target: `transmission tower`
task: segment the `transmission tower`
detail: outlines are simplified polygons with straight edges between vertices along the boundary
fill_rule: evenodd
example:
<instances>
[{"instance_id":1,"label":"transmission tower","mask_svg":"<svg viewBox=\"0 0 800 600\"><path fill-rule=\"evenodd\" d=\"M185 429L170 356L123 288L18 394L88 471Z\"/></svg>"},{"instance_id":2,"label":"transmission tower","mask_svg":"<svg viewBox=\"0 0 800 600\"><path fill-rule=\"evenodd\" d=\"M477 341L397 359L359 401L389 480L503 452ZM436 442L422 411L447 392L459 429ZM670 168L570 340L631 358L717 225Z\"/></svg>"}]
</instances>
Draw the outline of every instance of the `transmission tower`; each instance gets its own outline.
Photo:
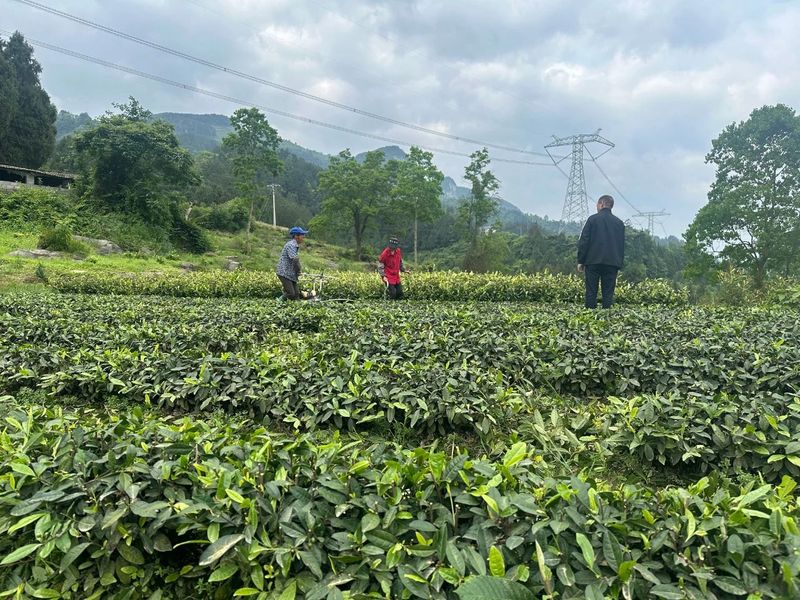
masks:
<instances>
[{"instance_id":1,"label":"transmission tower","mask_svg":"<svg viewBox=\"0 0 800 600\"><path fill-rule=\"evenodd\" d=\"M593 160L604 154L615 146L612 142L599 135L600 128L594 134L580 134L564 137L558 137L553 134L554 141L545 146L545 150L555 165L568 179L567 188L561 220L560 230L563 230L564 224L568 222L584 222L589 215L589 201L586 189L583 164L585 145L592 143L598 143L607 147L603 152L595 156L589 152ZM551 155L550 149L564 146L571 146L571 152L566 156L560 157ZM572 158L569 176L564 172L559 164L568 158Z\"/></svg>"},{"instance_id":2,"label":"transmission tower","mask_svg":"<svg viewBox=\"0 0 800 600\"><path fill-rule=\"evenodd\" d=\"M654 238L655 220L656 217L668 216L671 214L662 210L660 211L644 211L646 212L639 211L634 217L641 218L646 218L648 223L647 228L652 238L653 236Z\"/></svg>"}]
</instances>

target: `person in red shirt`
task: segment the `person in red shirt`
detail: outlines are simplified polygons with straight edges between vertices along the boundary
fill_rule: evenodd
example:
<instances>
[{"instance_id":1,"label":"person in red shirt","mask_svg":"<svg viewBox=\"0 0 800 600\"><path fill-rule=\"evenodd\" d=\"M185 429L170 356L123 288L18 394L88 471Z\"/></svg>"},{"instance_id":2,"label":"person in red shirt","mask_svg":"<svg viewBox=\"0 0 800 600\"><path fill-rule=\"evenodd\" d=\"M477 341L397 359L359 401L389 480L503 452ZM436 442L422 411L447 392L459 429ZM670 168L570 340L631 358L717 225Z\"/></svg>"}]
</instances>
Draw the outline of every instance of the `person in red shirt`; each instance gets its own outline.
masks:
<instances>
[{"instance_id":1,"label":"person in red shirt","mask_svg":"<svg viewBox=\"0 0 800 600\"><path fill-rule=\"evenodd\" d=\"M399 242L396 237L391 237L388 245L382 252L379 258L378 270L383 281L387 288L387 292L390 299L395 300L403 299L403 292L400 277L400 272L406 272L403 263L402 252L399 246Z\"/></svg>"}]
</instances>

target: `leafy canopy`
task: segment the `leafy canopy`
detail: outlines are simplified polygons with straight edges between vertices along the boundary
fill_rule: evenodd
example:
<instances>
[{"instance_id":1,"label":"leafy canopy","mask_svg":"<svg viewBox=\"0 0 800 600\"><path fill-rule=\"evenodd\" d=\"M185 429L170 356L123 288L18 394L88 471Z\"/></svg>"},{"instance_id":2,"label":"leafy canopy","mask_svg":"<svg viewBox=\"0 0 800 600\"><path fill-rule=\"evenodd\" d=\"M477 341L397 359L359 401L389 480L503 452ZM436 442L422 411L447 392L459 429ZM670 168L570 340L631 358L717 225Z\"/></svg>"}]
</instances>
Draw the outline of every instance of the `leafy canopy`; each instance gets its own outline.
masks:
<instances>
[{"instance_id":1,"label":"leafy canopy","mask_svg":"<svg viewBox=\"0 0 800 600\"><path fill-rule=\"evenodd\" d=\"M406 159L400 162L397 168L397 176L394 188L392 192L393 199L392 208L400 212L406 221L410 220L413 224L414 248L414 264L417 265L418 231L418 222L431 222L443 214L441 202L443 174L433 163L433 154L422 150L416 146L412 146Z\"/></svg>"},{"instance_id":2,"label":"leafy canopy","mask_svg":"<svg viewBox=\"0 0 800 600\"><path fill-rule=\"evenodd\" d=\"M398 163L396 183L392 191L393 205L405 213L411 218L418 219L423 222L430 222L442 213L441 200L441 187L444 177L442 173L433 162L433 154L412 145L406 159Z\"/></svg>"},{"instance_id":3,"label":"leafy canopy","mask_svg":"<svg viewBox=\"0 0 800 600\"><path fill-rule=\"evenodd\" d=\"M39 168L47 159L54 148L56 131L54 124L56 120L56 108L51 102L48 94L42 89L39 78L42 68L33 56L33 49L19 32L15 32L7 41L0 40L0 163L12 164L31 168Z\"/></svg>"},{"instance_id":4,"label":"leafy canopy","mask_svg":"<svg viewBox=\"0 0 800 600\"><path fill-rule=\"evenodd\" d=\"M798 265L797 253L800 248L800 119L792 108L779 104L755 109L746 121L729 125L712 143L712 149L706 157L706 162L714 164L717 170L715 180L708 195L709 201L698 213L686 233L687 247L696 271L711 267L718 261L749 270L759 287L770 272L787 273Z\"/></svg>"},{"instance_id":5,"label":"leafy canopy","mask_svg":"<svg viewBox=\"0 0 800 600\"><path fill-rule=\"evenodd\" d=\"M75 139L75 149L88 164L86 173L90 194L109 208L136 215L151 223L172 223L176 217L178 205L183 201L180 192L199 182L191 155L179 145L172 126L164 121L151 121L152 115L133 97L128 104L114 104L120 113L108 113L99 119L96 126L77 135Z\"/></svg>"},{"instance_id":6,"label":"leafy canopy","mask_svg":"<svg viewBox=\"0 0 800 600\"><path fill-rule=\"evenodd\" d=\"M255 108L243 108L236 110L229 120L235 130L223 139L223 149L230 156L233 163L233 171L237 178L236 185L245 197L252 198L257 195L259 187L258 175L261 170L275 176L281 171L282 164L277 152L281 140L276 130L272 128L263 113Z\"/></svg>"},{"instance_id":7,"label":"leafy canopy","mask_svg":"<svg viewBox=\"0 0 800 600\"><path fill-rule=\"evenodd\" d=\"M319 174L319 190L324 196L320 213L312 222L324 227L345 227L352 232L355 243L355 255L360 259L362 255L363 240L368 228L373 225L377 217L384 212L388 205L398 169L397 161L386 161L382 151L372 151L367 153L362 163L358 162L348 150L343 150L338 156L332 157L328 168Z\"/></svg>"}]
</instances>

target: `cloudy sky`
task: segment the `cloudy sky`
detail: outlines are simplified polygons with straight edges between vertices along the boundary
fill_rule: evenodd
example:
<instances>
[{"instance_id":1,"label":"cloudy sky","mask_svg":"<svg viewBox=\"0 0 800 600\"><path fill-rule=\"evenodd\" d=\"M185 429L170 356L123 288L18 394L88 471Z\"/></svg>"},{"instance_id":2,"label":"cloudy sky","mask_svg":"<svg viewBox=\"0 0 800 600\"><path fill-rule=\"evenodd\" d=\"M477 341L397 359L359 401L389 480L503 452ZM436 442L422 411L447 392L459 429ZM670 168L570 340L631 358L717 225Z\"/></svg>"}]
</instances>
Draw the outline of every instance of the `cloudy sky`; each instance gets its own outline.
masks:
<instances>
[{"instance_id":1,"label":"cloudy sky","mask_svg":"<svg viewBox=\"0 0 800 600\"><path fill-rule=\"evenodd\" d=\"M601 131L617 146L598 161L609 177L637 210L667 210L657 233L681 234L705 200L714 169L703 162L711 141L728 123L745 119L754 107L781 102L800 108L800 2L757 0L617 0L383 0L37 0L43 4L238 70L358 108L464 137L540 153L552 137ZM79 52L226 95L373 134L469 154L475 147L358 115L238 78L53 16L11 0L0 0L0 27ZM43 67L42 81L58 108L97 115L131 95L155 112L230 113L239 106L90 64L39 47L35 52ZM493 169L502 182L501 195L528 212L560 218L567 181L554 167L493 163ZM332 154L347 147L357 152L383 145L377 141L276 116L269 119L285 139ZM584 164L589 196L614 192L593 163ZM468 159L437 153L436 161L445 173L459 180ZM539 157L489 149L494 157L539 161ZM629 218L635 211L616 194L618 215Z\"/></svg>"}]
</instances>

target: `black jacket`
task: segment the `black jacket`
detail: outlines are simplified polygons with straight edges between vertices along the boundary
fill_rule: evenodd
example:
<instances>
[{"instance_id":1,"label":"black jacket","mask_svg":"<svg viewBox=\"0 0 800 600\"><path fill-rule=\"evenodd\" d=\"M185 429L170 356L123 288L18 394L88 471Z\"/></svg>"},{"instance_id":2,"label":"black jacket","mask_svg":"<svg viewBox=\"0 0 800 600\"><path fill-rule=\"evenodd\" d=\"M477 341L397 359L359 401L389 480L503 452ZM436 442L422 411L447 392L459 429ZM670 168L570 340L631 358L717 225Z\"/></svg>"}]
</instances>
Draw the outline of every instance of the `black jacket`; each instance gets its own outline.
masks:
<instances>
[{"instance_id":1,"label":"black jacket","mask_svg":"<svg viewBox=\"0 0 800 600\"><path fill-rule=\"evenodd\" d=\"M623 221L612 214L611 209L605 208L588 218L583 228L578 245L578 264L589 265L608 265L621 268L624 262L625 226Z\"/></svg>"}]
</instances>

